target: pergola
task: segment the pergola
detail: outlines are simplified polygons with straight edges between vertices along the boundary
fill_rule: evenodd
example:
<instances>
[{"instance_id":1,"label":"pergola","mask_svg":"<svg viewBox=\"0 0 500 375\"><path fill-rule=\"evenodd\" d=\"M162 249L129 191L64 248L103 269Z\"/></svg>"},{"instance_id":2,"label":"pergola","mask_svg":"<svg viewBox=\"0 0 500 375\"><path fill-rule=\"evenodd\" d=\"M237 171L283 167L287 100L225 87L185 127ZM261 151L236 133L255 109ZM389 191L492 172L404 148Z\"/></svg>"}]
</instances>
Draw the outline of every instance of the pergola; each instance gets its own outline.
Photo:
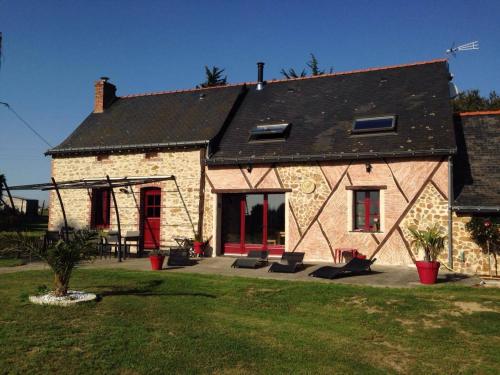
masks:
<instances>
[{"instance_id":1,"label":"pergola","mask_svg":"<svg viewBox=\"0 0 500 375\"><path fill-rule=\"evenodd\" d=\"M67 240L69 233L66 212L60 192L60 190L71 189L71 190L84 189L90 193L90 189L101 188L109 188L113 201L117 224L118 234L118 260L122 261L121 239L121 226L119 212L114 189L119 188L156 182L171 180L175 182L177 190L180 195L180 191L174 175L166 176L136 177L110 177L106 174L105 178L91 178L75 180L62 181L56 182L55 178L51 178L51 182L27 185L9 186L3 181L3 185L8 196L11 206L14 210L14 202L10 191L17 190L32 190L49 191L53 190L56 192L59 204L61 208L64 224L64 230L63 235ZM181 194L181 198L194 230L194 226L188 212Z\"/></svg>"}]
</instances>

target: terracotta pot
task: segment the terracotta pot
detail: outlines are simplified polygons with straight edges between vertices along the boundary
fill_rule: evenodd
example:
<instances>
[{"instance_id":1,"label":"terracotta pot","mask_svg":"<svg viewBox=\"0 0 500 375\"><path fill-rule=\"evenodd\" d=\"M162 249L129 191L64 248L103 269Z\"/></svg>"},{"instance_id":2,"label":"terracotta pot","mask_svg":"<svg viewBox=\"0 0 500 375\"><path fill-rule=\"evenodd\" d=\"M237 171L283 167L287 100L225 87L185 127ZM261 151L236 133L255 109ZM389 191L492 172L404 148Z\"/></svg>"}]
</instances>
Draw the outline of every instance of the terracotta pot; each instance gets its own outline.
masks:
<instances>
[{"instance_id":1,"label":"terracotta pot","mask_svg":"<svg viewBox=\"0 0 500 375\"><path fill-rule=\"evenodd\" d=\"M164 255L150 255L149 257L151 264L152 270L162 270L162 268L165 257Z\"/></svg>"},{"instance_id":2,"label":"terracotta pot","mask_svg":"<svg viewBox=\"0 0 500 375\"><path fill-rule=\"evenodd\" d=\"M193 245L195 254L198 256L201 256L203 252L202 250L203 246L203 242L195 241L194 241Z\"/></svg>"},{"instance_id":3,"label":"terracotta pot","mask_svg":"<svg viewBox=\"0 0 500 375\"><path fill-rule=\"evenodd\" d=\"M440 265L440 262L416 261L416 265L419 276L420 282L423 284L435 284L437 280L438 273Z\"/></svg>"}]
</instances>

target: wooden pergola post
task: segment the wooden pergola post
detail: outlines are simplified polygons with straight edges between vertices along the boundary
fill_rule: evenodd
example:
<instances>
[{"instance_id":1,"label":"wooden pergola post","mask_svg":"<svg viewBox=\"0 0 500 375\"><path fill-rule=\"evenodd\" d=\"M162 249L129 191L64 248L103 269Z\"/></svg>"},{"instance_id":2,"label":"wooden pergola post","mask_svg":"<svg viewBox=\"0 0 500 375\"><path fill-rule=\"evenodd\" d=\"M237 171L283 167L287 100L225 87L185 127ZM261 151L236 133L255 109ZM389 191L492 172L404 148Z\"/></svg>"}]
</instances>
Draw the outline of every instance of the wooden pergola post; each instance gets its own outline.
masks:
<instances>
[{"instance_id":1,"label":"wooden pergola post","mask_svg":"<svg viewBox=\"0 0 500 375\"><path fill-rule=\"evenodd\" d=\"M52 180L52 184L57 195L58 199L62 212L64 223L64 230L65 240L69 240L69 233L67 219L65 210L61 195L57 184L53 176L51 179Z\"/></svg>"},{"instance_id":2,"label":"wooden pergola post","mask_svg":"<svg viewBox=\"0 0 500 375\"><path fill-rule=\"evenodd\" d=\"M9 188L6 181L3 181L3 184L7 193L11 206L11 208L13 211L14 215L18 214L17 213L14 204L13 198L12 196Z\"/></svg>"},{"instance_id":3,"label":"wooden pergola post","mask_svg":"<svg viewBox=\"0 0 500 375\"><path fill-rule=\"evenodd\" d=\"M121 225L120 221L119 212L115 195L113 188L113 186L110 178L109 175L106 175L106 179L108 183L112 197L115 210L116 220L117 218L118 236L118 261L121 262L122 260L121 236Z\"/></svg>"}]
</instances>

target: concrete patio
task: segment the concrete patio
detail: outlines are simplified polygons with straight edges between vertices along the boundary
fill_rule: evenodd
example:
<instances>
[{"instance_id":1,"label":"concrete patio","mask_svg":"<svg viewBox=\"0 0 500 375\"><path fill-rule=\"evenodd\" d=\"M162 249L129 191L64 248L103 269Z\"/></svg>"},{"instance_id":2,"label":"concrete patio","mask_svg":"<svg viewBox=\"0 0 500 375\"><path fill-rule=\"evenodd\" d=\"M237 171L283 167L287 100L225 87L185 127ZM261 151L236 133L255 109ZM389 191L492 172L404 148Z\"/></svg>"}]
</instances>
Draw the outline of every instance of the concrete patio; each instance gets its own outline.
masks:
<instances>
[{"instance_id":1,"label":"concrete patio","mask_svg":"<svg viewBox=\"0 0 500 375\"><path fill-rule=\"evenodd\" d=\"M115 258L101 259L81 265L80 268L103 269L122 269L155 272L187 273L268 279L298 281L346 284L382 287L405 288L420 286L416 269L408 266L384 266L375 264L372 268L372 273L360 275L339 277L331 280L310 277L307 275L316 269L332 263L319 263L312 265L307 265L305 270L292 274L268 273L269 266L258 269L240 269L230 268L235 258L231 257L217 257L215 258L200 258L196 265L184 267L167 267L165 262L163 271L151 271L150 263L148 258L129 258L120 263ZM465 285L478 285L481 280L477 277L450 272L443 267L440 270L437 286L451 283ZM24 266L4 268L0 268L0 274L28 270L41 270L50 268L45 264L38 261Z\"/></svg>"}]
</instances>

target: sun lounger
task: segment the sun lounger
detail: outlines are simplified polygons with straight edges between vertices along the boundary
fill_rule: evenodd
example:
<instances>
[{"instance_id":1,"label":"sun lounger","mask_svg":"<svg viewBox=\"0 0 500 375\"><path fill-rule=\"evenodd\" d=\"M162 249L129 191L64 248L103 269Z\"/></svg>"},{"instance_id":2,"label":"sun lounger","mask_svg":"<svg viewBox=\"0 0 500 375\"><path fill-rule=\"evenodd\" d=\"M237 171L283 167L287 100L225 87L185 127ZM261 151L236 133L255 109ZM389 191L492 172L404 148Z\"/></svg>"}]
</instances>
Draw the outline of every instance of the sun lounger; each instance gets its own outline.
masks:
<instances>
[{"instance_id":1,"label":"sun lounger","mask_svg":"<svg viewBox=\"0 0 500 375\"><path fill-rule=\"evenodd\" d=\"M289 273L294 273L299 270L304 269L303 261L305 253L301 252L284 252L280 261L281 262L276 262L272 264L268 271L268 272Z\"/></svg>"},{"instance_id":2,"label":"sun lounger","mask_svg":"<svg viewBox=\"0 0 500 375\"><path fill-rule=\"evenodd\" d=\"M309 276L323 278L332 279L340 275L348 274L351 275L360 274L368 272L371 272L371 266L375 261L376 259L368 260L370 259L364 259L354 258L343 266L339 267L327 266L322 267L316 270L309 274Z\"/></svg>"},{"instance_id":3,"label":"sun lounger","mask_svg":"<svg viewBox=\"0 0 500 375\"><path fill-rule=\"evenodd\" d=\"M247 257L243 258L239 258L234 261L231 267L236 268L256 268L264 266L268 264L268 251L253 250L248 253Z\"/></svg>"},{"instance_id":4,"label":"sun lounger","mask_svg":"<svg viewBox=\"0 0 500 375\"><path fill-rule=\"evenodd\" d=\"M178 249L174 248L170 249L170 254L168 258L167 265L170 266L189 266L193 264L192 260L189 257L189 249L182 248L178 248Z\"/></svg>"}]
</instances>

